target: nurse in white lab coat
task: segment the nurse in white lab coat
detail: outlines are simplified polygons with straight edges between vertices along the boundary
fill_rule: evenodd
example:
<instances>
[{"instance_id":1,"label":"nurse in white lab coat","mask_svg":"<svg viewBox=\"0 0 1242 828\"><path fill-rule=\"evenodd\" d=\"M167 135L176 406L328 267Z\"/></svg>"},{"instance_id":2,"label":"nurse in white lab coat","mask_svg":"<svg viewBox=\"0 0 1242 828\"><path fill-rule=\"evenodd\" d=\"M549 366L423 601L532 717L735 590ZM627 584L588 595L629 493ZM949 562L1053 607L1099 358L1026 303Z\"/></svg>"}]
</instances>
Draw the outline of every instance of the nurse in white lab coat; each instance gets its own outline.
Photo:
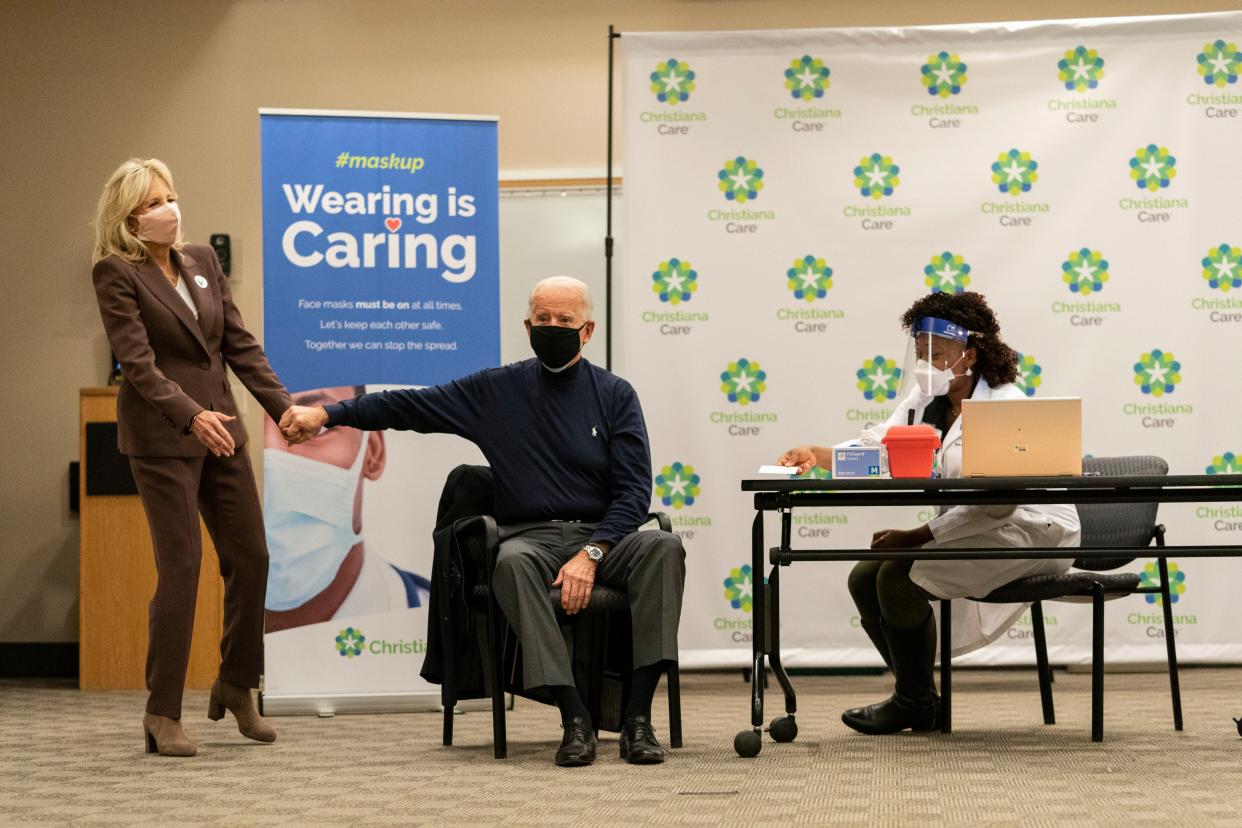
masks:
<instances>
[{"instance_id":1,"label":"nurse in white lab coat","mask_svg":"<svg viewBox=\"0 0 1242 828\"><path fill-rule=\"evenodd\" d=\"M980 597L1013 580L1031 575L1064 573L1073 564L1071 554L1064 559L1048 560L911 561L859 562L849 576L849 589L859 610L862 626L895 674L896 692L885 702L845 711L842 721L860 732L874 734L934 729L937 704L933 676L937 639L932 600ZM999 324L980 293L938 294L923 297L902 316L903 327L914 336L918 361L914 370L916 381L887 422L864 433L863 442L878 441L890 426L905 424L912 409L915 421L931 424L940 432L942 445L936 460L943 477L960 477L962 444L961 404L964 399L1007 399L1025 396L1016 386L1016 354L1001 341ZM883 530L874 534L872 548L967 548L1079 546L1078 515L1073 505L941 506L935 518L912 530ZM953 601L953 655L979 648L1002 634L1024 610L1024 605L985 604L967 600ZM831 448L805 445L786 452L777 462L805 470L817 464L830 469Z\"/></svg>"}]
</instances>

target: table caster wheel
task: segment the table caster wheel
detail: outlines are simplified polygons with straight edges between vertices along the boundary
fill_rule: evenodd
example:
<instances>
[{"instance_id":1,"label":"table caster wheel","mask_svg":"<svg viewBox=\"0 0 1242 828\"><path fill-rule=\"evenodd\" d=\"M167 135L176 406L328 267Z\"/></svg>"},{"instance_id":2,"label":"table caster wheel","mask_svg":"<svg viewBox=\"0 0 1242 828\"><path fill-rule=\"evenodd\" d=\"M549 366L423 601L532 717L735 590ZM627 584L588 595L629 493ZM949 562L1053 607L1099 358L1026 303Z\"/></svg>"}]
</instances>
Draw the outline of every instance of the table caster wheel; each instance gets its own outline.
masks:
<instances>
[{"instance_id":1,"label":"table caster wheel","mask_svg":"<svg viewBox=\"0 0 1242 828\"><path fill-rule=\"evenodd\" d=\"M769 724L768 731L774 741L781 743L785 743L794 741L797 735L798 729L795 719L792 715L774 718Z\"/></svg>"},{"instance_id":2,"label":"table caster wheel","mask_svg":"<svg viewBox=\"0 0 1242 828\"><path fill-rule=\"evenodd\" d=\"M735 737L734 744L735 750L740 757L745 758L752 758L756 756L760 753L762 746L762 741L760 733L757 729L740 731Z\"/></svg>"}]
</instances>

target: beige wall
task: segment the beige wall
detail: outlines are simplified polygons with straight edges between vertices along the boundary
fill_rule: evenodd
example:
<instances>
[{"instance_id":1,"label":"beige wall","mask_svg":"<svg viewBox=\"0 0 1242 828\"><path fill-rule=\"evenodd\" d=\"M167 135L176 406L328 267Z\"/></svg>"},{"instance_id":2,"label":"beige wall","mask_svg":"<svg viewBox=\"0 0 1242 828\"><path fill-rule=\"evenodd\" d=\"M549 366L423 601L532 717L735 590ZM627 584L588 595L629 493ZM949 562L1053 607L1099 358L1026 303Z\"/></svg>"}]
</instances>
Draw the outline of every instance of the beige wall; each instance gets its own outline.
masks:
<instances>
[{"instance_id":1,"label":"beige wall","mask_svg":"<svg viewBox=\"0 0 1242 828\"><path fill-rule=\"evenodd\" d=\"M0 0L0 255L5 301L0 302L0 369L8 378L0 405L4 452L0 491L0 641L72 641L77 639L78 533L67 503L67 464L76 457L77 388L104 380L108 352L89 283L90 217L102 181L121 160L133 155L161 157L172 165L191 240L204 242L211 231L233 235L237 297L251 327L262 334L258 108L262 106L486 113L500 114L500 161L503 171L603 168L605 146L606 30L610 22L623 30L726 29L923 24L1037 17L1074 17L1237 9L1240 0L1148 0L1144 2L1057 0L1018 4L972 0L819 0L628 0L624 2L504 0L294 0L67 2Z\"/></svg>"}]
</instances>

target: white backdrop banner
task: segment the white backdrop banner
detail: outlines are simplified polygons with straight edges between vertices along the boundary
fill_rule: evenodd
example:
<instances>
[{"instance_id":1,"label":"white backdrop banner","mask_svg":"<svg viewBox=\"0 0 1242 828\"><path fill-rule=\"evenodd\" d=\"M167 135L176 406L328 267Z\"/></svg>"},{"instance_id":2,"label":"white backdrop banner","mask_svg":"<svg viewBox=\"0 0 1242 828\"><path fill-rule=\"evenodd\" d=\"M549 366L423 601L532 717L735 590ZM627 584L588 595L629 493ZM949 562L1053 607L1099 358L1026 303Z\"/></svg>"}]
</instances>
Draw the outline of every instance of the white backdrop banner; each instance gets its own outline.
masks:
<instances>
[{"instance_id":1,"label":"white backdrop banner","mask_svg":"<svg viewBox=\"0 0 1242 828\"><path fill-rule=\"evenodd\" d=\"M624 33L623 50L625 180L620 372L634 383L646 404L656 477L653 505L669 512L687 545L690 569L680 637L685 666L743 665L751 655L750 498L737 485L793 444L837 442L890 415L905 343L898 316L927 290L985 293L1022 362L1020 384L1030 396L1082 396L1085 452L1098 456L1150 453L1166 457L1173 473L1238 473L1242 444L1235 372L1242 327L1242 12L1204 15L914 28L696 33ZM1174 614L1183 661L1242 661L1235 596L1242 560L1172 560L1173 606L1143 595L1109 603L1107 618L1109 661L1161 660L1164 612ZM784 580L782 632L786 665L878 665L846 589L847 563L793 565ZM929 518L927 509L795 510L795 545L860 547L880 528L909 528ZM1172 544L1242 542L1242 505L1171 505L1159 509ZM1046 609L1051 657L1061 663L1089 660L1090 608L1055 603ZM976 663L1031 663L1029 615L995 643L963 660ZM1159 580L1153 560L1134 563L1147 584Z\"/></svg>"}]
</instances>

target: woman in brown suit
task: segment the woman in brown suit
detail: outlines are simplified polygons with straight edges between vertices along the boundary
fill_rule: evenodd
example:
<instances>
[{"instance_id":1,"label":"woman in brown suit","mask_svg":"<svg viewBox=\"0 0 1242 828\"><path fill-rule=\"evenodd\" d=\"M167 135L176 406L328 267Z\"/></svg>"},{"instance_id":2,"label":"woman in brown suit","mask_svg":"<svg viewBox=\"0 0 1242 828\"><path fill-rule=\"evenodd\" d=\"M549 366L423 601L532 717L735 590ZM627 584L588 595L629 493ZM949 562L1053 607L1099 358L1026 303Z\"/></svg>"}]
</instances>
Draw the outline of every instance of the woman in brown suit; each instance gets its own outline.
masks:
<instances>
[{"instance_id":1,"label":"woman in brown suit","mask_svg":"<svg viewBox=\"0 0 1242 828\"><path fill-rule=\"evenodd\" d=\"M105 185L96 216L93 280L103 323L124 377L118 395L118 439L120 451L128 456L150 528L159 575L151 605L146 680L150 693L144 717L147 751L176 756L193 756L197 750L180 725L181 704L190 647L201 556L200 512L215 545L225 586L222 662L211 692L208 716L217 721L228 708L234 715L242 735L271 743L277 733L256 711L250 689L257 687L263 664L263 624L268 558L258 494L248 456L241 449L246 439L226 377L227 364L273 419L278 419L292 402L255 338L245 329L213 248L182 243L179 210L169 168L157 159L132 159L119 167Z\"/></svg>"}]
</instances>

